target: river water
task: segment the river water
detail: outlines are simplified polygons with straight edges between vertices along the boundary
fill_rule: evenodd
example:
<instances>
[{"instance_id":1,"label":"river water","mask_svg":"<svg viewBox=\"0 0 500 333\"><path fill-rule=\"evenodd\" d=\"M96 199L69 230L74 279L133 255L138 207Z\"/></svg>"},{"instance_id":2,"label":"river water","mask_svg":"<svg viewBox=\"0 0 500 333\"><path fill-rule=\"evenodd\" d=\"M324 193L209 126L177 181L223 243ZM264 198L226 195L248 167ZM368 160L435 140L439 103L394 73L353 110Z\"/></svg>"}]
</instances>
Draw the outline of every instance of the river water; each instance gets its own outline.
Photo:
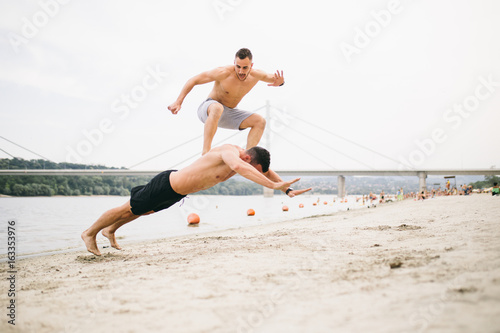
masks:
<instances>
[{"instance_id":1,"label":"river water","mask_svg":"<svg viewBox=\"0 0 500 333\"><path fill-rule=\"evenodd\" d=\"M116 234L119 243L123 245L134 242L221 230L251 226L302 218L315 215L336 213L336 211L366 207L360 202L356 202L355 197L349 197L348 203L342 203L333 195L304 195L293 198L282 195L266 198L262 196L216 196L192 195L168 209L148 216L144 216L120 228ZM7 239L8 221L15 221L16 243L16 254L17 258L76 250L87 251L79 235L86 229L105 211L125 203L130 197L110 196L91 196L87 197L18 197L0 198L0 260L5 262L7 253ZM201 222L196 228L187 225L187 215L193 212L200 216ZM99 246L108 245L108 240L99 234L97 241ZM256 211L255 216L247 216L246 212L250 207ZM290 208L287 212L281 211L284 204ZM304 204L304 208L299 208L300 203ZM315 207L314 202L318 203Z\"/></svg>"}]
</instances>

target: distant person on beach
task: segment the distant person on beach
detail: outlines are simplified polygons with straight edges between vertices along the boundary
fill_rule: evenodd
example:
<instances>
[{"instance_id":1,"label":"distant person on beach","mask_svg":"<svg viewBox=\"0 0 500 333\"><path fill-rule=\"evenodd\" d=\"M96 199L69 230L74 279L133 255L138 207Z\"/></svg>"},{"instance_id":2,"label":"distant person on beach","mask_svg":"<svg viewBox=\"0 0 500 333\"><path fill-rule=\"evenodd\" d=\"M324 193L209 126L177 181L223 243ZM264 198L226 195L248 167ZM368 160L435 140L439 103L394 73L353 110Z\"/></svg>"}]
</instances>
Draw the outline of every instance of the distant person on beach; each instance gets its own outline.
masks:
<instances>
[{"instance_id":1,"label":"distant person on beach","mask_svg":"<svg viewBox=\"0 0 500 333\"><path fill-rule=\"evenodd\" d=\"M398 192L397 200L399 201L403 200L404 196L404 193L403 188L400 188L400 190Z\"/></svg>"},{"instance_id":2,"label":"distant person on beach","mask_svg":"<svg viewBox=\"0 0 500 333\"><path fill-rule=\"evenodd\" d=\"M227 144L219 147L214 148L190 165L180 170L168 170L157 175L146 185L138 186L131 189L131 199L121 206L107 211L88 229L83 232L81 236L88 250L95 255L101 255L96 242L96 236L102 229L102 234L109 239L111 246L117 249L121 249L116 240L115 235L116 230L125 224L134 220L143 215L148 215L168 208L189 194L207 189L227 180L237 173L246 178L268 188L281 190L291 198L312 189L293 190L290 186L301 178L285 182L273 171L269 169L270 155L266 149L259 147L255 147L245 150L237 146Z\"/></svg>"},{"instance_id":3,"label":"distant person on beach","mask_svg":"<svg viewBox=\"0 0 500 333\"><path fill-rule=\"evenodd\" d=\"M174 114L178 113L185 98L194 86L214 82L214 86L206 101L201 104L198 110L198 117L204 124L204 140L202 154L207 153L211 148L212 141L218 127L237 130L250 129L247 139L247 149L257 145L263 134L266 122L264 118L258 114L242 110L235 109L244 96L260 81L267 82L269 86L279 87L284 85L283 71L278 71L274 74L269 74L257 69L253 69L252 54L249 49L243 48L238 50L235 56L234 64L216 68L197 75L188 80L182 89L176 101L167 108Z\"/></svg>"},{"instance_id":4,"label":"distant person on beach","mask_svg":"<svg viewBox=\"0 0 500 333\"><path fill-rule=\"evenodd\" d=\"M500 196L500 189L497 183L494 183L494 186L492 188L492 196Z\"/></svg>"}]
</instances>

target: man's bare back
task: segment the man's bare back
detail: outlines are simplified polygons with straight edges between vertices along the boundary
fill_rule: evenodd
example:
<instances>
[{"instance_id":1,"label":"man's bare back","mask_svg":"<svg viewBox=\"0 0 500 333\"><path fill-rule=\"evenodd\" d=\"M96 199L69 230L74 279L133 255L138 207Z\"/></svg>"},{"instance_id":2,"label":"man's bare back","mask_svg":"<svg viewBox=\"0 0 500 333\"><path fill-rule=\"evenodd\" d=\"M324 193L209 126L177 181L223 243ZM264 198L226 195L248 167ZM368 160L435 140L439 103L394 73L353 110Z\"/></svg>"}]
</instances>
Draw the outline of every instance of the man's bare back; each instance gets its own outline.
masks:
<instances>
[{"instance_id":1,"label":"man's bare back","mask_svg":"<svg viewBox=\"0 0 500 333\"><path fill-rule=\"evenodd\" d=\"M188 194L197 192L211 187L232 177L236 173L223 161L222 154L228 149L235 149L239 152L244 150L239 147L235 146L224 145L213 149L194 162L189 166L171 174L170 179L173 190L180 194Z\"/></svg>"}]
</instances>

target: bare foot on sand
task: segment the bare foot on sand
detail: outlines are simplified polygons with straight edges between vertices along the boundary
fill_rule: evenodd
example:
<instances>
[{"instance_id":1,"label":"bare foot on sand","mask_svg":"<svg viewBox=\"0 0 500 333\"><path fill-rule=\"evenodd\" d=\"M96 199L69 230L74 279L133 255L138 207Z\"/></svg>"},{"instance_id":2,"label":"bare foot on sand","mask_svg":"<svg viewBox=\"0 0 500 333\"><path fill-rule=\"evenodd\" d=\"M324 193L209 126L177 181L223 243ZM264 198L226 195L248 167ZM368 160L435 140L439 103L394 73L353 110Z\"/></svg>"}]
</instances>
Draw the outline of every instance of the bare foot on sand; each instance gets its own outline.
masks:
<instances>
[{"instance_id":1,"label":"bare foot on sand","mask_svg":"<svg viewBox=\"0 0 500 333\"><path fill-rule=\"evenodd\" d=\"M118 244L116 240L115 235L114 233L110 233L108 229L107 231L108 228L106 228L102 230L102 235L109 239L110 243L111 246L116 249L120 250L122 249Z\"/></svg>"},{"instance_id":2,"label":"bare foot on sand","mask_svg":"<svg viewBox=\"0 0 500 333\"><path fill-rule=\"evenodd\" d=\"M86 246L88 251L98 256L102 255L101 254L97 246L96 242L96 238L94 235L94 237L87 235L87 230L81 234L81 237L84 242Z\"/></svg>"}]
</instances>

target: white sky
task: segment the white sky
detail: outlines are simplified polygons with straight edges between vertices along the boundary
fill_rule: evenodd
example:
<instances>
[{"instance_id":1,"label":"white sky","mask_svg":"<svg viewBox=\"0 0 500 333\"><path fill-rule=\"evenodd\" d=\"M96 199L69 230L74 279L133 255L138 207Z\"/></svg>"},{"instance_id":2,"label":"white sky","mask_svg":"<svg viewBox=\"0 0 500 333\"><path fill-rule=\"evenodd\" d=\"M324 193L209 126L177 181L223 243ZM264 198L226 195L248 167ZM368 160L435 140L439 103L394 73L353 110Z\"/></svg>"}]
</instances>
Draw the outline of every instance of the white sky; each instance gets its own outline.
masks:
<instances>
[{"instance_id":1,"label":"white sky","mask_svg":"<svg viewBox=\"0 0 500 333\"><path fill-rule=\"evenodd\" d=\"M179 145L202 134L203 126L195 114L199 105L207 96L213 84L195 87L186 99L179 114L174 116L166 109L176 98L187 79L203 71L232 63L237 49L247 46L254 54L254 67L270 72L284 70L286 85L277 89L261 82L240 102L239 109L256 110L268 101L282 112L272 108L271 133L272 168L277 169L399 169L403 162L417 169L460 168L500 168L500 38L500 2L493 0L413 0L315 1L255 0L133 1L129 0L101 1L74 0L62 5L55 0L28 1L0 0L0 135L56 162L67 161L69 148L80 153L81 163L129 167L167 150L174 150L134 168L156 170L182 166L194 159L178 164L201 151L201 138L175 149ZM14 156L30 159L38 157L0 138L0 148ZM141 99L130 108L120 99L133 92ZM247 130L225 142L242 145L246 142ZM219 129L214 142L218 142L237 132ZM159 84L147 76L152 71L160 71ZM357 47L349 62L342 50ZM104 120L107 131L100 137L95 132ZM94 145L84 136L84 131L94 134ZM454 105L462 106L462 114L456 112ZM141 88L146 77L149 90ZM359 36L366 28L370 37ZM302 119L321 127L308 126ZM8 156L0 150L0 159ZM337 135L326 134L320 127Z\"/></svg>"}]
</instances>

